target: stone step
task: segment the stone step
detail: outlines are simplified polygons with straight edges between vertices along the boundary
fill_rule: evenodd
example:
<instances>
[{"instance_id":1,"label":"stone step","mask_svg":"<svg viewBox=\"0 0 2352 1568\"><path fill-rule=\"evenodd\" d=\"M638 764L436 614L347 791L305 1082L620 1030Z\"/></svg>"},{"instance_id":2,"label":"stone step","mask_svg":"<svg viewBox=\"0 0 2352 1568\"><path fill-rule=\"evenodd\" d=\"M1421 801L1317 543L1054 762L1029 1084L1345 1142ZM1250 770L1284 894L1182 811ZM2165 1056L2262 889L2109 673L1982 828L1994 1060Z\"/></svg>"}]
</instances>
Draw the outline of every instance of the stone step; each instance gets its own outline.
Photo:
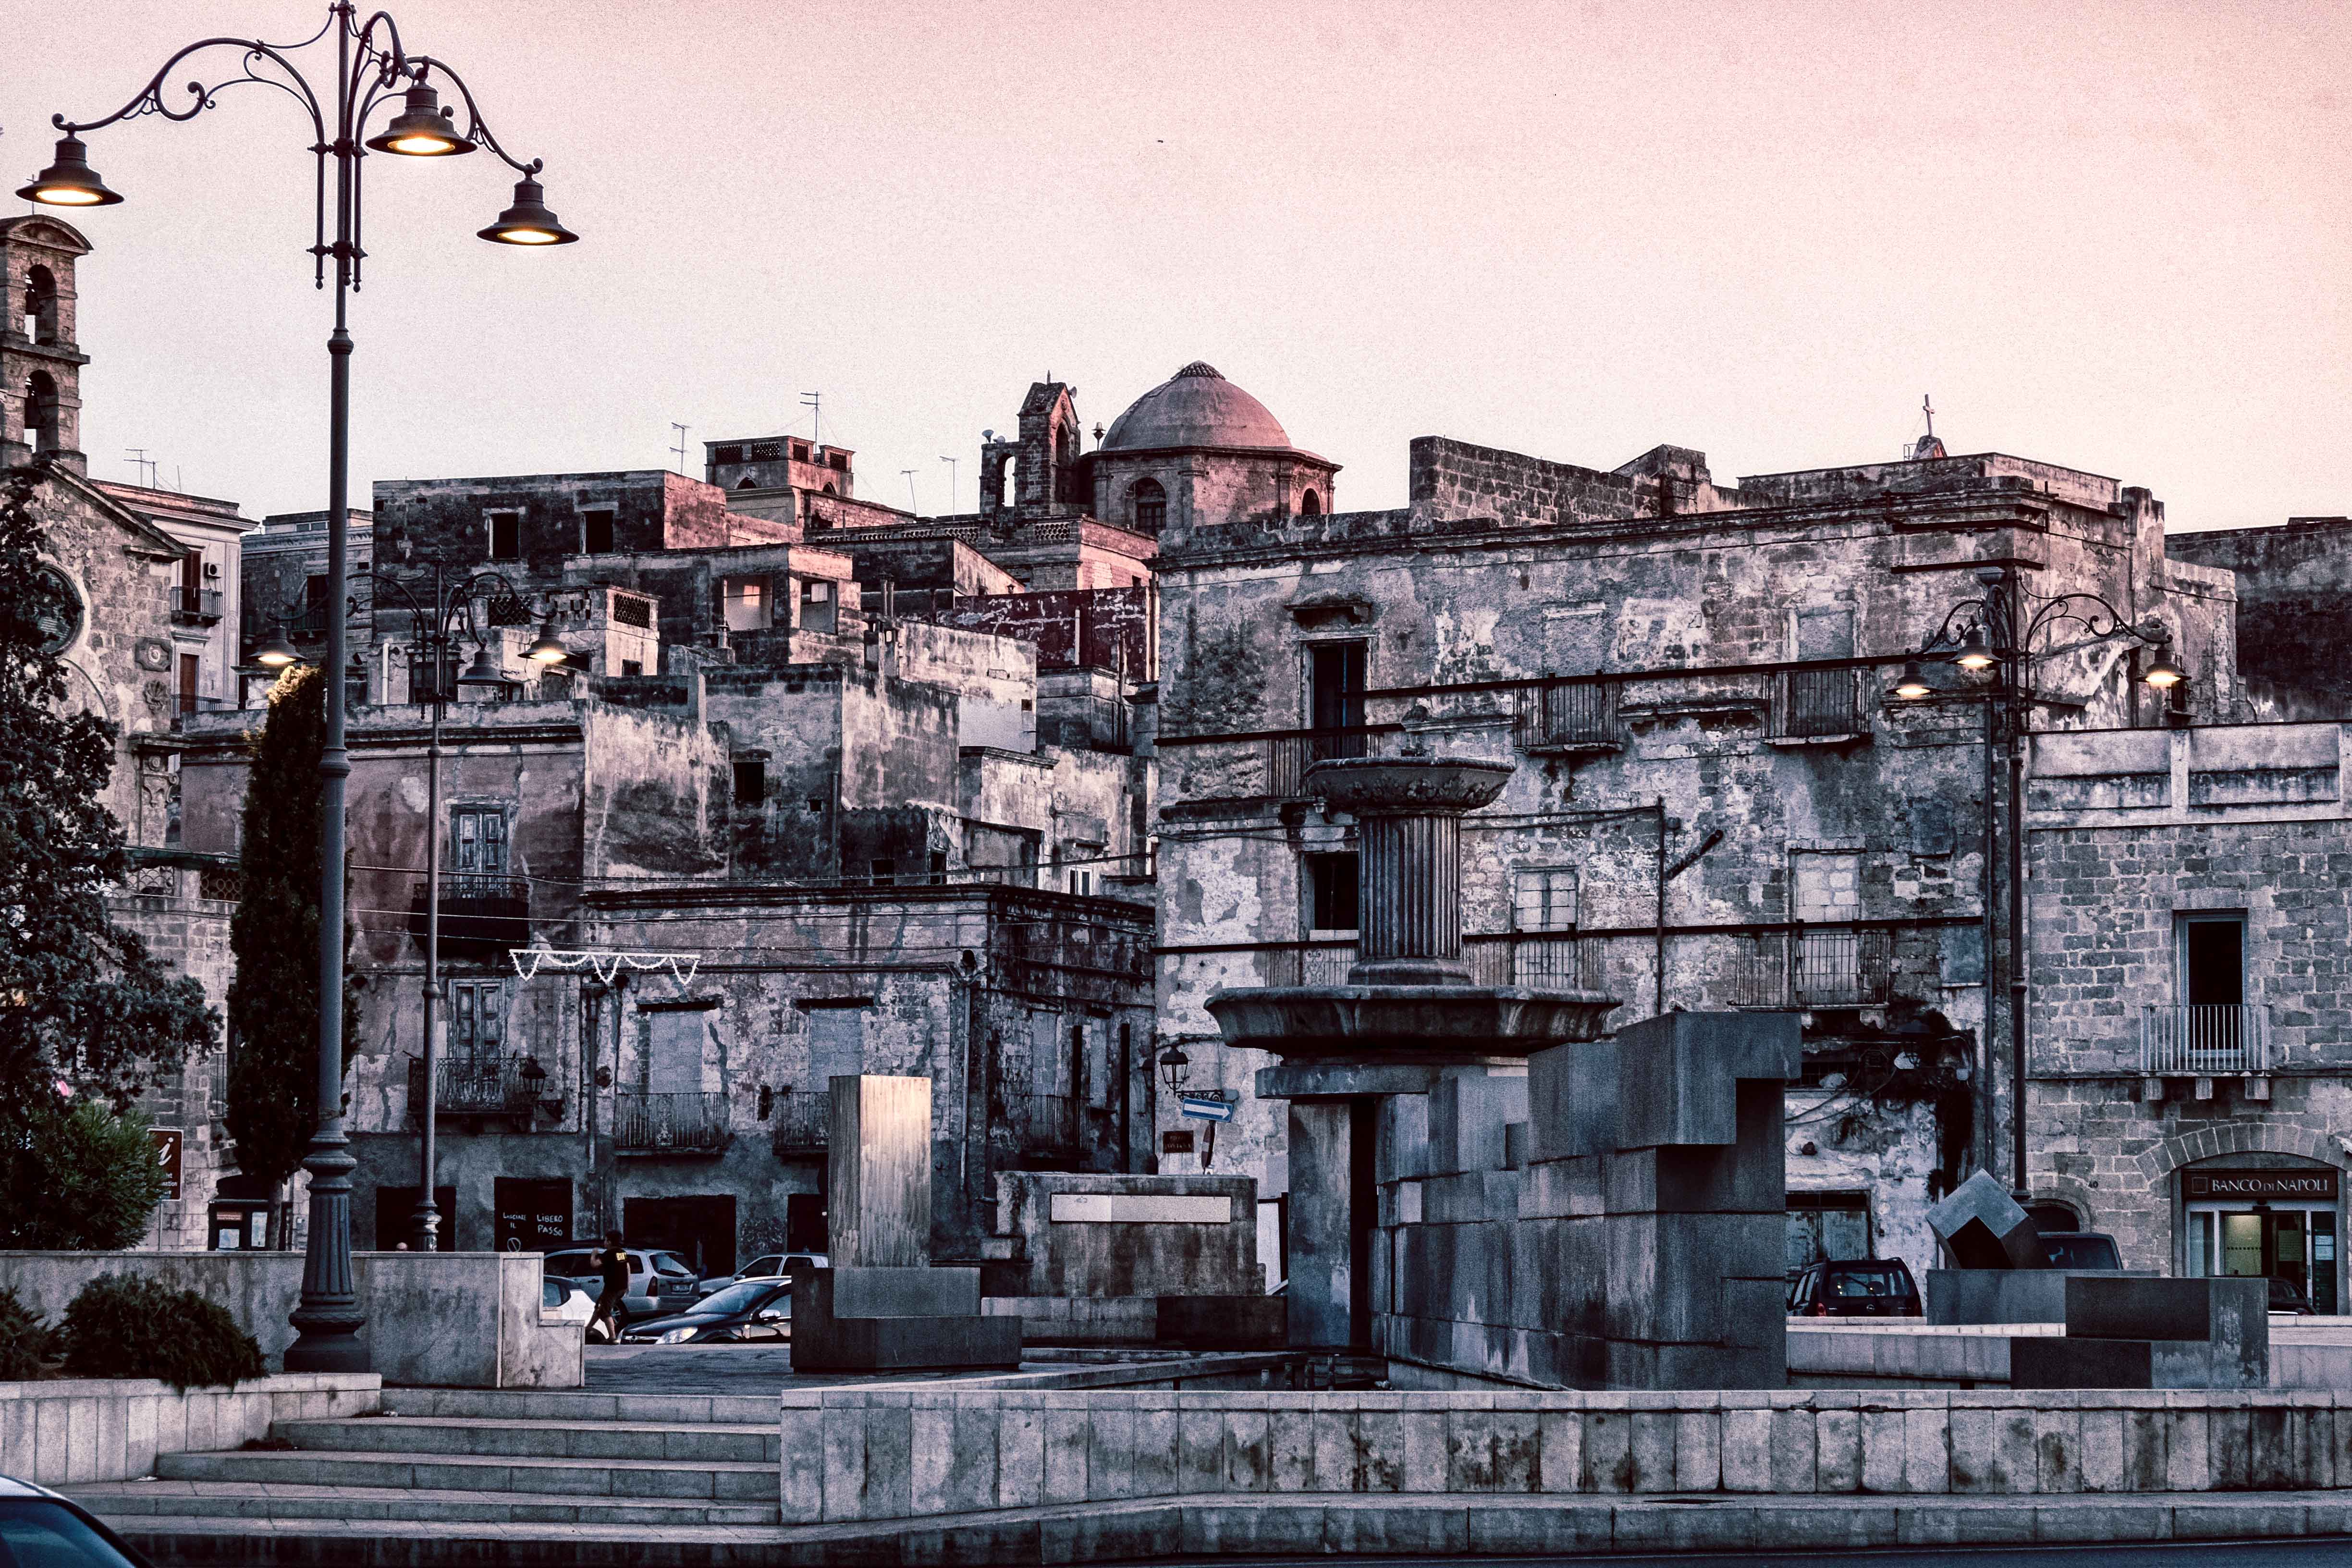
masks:
<instances>
[{"instance_id":1,"label":"stone step","mask_svg":"<svg viewBox=\"0 0 2352 1568\"><path fill-rule=\"evenodd\" d=\"M632 1528L694 1526L774 1526L780 1521L780 1508L771 1503L629 1498L601 1498L495 1491L352 1487L297 1483L271 1484L260 1489L246 1481L145 1480L83 1485L68 1495L109 1521L144 1520L156 1516L213 1520L447 1521L454 1523L576 1524Z\"/></svg>"},{"instance_id":2,"label":"stone step","mask_svg":"<svg viewBox=\"0 0 2352 1568\"><path fill-rule=\"evenodd\" d=\"M778 1463L589 1458L561 1456L425 1455L391 1451L293 1449L158 1455L155 1473L163 1479L551 1494L585 1497L631 1497L771 1503L780 1496Z\"/></svg>"},{"instance_id":3,"label":"stone step","mask_svg":"<svg viewBox=\"0 0 2352 1568\"><path fill-rule=\"evenodd\" d=\"M519 1420L488 1417L402 1415L283 1421L273 1424L272 1434L305 1449L483 1456L777 1463L782 1455L780 1420L773 1411L765 1425L667 1424L606 1421L583 1425L557 1420Z\"/></svg>"},{"instance_id":4,"label":"stone step","mask_svg":"<svg viewBox=\"0 0 2352 1568\"><path fill-rule=\"evenodd\" d=\"M394 1388L383 1390L383 1409L394 1415L553 1421L575 1424L621 1422L676 1425L775 1425L779 1418L779 1403L774 1392L753 1395L694 1395L604 1394L560 1391Z\"/></svg>"}]
</instances>

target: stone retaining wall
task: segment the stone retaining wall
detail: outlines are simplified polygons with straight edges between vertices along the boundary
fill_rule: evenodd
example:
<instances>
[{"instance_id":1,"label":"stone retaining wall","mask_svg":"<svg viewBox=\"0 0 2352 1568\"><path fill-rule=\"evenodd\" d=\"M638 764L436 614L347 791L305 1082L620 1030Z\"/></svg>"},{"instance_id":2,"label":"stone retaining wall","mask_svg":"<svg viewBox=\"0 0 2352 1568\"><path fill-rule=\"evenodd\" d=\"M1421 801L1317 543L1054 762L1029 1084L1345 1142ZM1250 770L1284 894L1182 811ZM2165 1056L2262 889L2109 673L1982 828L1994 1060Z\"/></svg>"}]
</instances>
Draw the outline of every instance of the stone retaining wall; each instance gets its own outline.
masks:
<instances>
[{"instance_id":1,"label":"stone retaining wall","mask_svg":"<svg viewBox=\"0 0 2352 1568\"><path fill-rule=\"evenodd\" d=\"M376 1373L278 1374L227 1388L198 1388L182 1394L161 1381L98 1379L0 1383L0 1474L48 1486L131 1479L150 1474L158 1454L234 1448L267 1434L275 1420L350 1417L380 1408L382 1381Z\"/></svg>"},{"instance_id":2,"label":"stone retaining wall","mask_svg":"<svg viewBox=\"0 0 2352 1568\"><path fill-rule=\"evenodd\" d=\"M2293 1490L2352 1487L2352 1395L2324 1392L1741 1392L1494 1394L1206 1392L1043 1393L932 1389L789 1391L782 1394L782 1504L785 1521L849 1521L1171 1496L1267 1493L1411 1493L2047 1494Z\"/></svg>"}]
</instances>

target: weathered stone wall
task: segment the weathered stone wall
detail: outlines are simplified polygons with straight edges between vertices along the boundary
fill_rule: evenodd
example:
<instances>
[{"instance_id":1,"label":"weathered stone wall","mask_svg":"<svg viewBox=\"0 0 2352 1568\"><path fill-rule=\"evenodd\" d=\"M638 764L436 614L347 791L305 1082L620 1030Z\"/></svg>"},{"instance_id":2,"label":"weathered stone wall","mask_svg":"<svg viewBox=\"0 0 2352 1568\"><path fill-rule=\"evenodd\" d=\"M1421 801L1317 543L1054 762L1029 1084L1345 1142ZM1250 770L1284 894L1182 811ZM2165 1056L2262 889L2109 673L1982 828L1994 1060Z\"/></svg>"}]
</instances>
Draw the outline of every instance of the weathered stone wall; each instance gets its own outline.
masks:
<instances>
[{"instance_id":1,"label":"weathered stone wall","mask_svg":"<svg viewBox=\"0 0 2352 1568\"><path fill-rule=\"evenodd\" d=\"M1153 679L1157 656L1156 595L1149 586L1133 587L1093 587L971 600L938 613L942 623L1017 638L1034 647L1036 662L1043 666L1089 666L1110 669L1124 668L1130 679Z\"/></svg>"},{"instance_id":2,"label":"weathered stone wall","mask_svg":"<svg viewBox=\"0 0 2352 1568\"><path fill-rule=\"evenodd\" d=\"M2352 708L2352 659L2347 659L2345 625L2352 605L2352 517L2301 517L2273 526L2176 533L2167 538L2166 548L2173 559L2235 574L2238 639L2242 668L2248 681L2279 689L2275 700L2305 704L2325 716L2337 716Z\"/></svg>"}]
</instances>

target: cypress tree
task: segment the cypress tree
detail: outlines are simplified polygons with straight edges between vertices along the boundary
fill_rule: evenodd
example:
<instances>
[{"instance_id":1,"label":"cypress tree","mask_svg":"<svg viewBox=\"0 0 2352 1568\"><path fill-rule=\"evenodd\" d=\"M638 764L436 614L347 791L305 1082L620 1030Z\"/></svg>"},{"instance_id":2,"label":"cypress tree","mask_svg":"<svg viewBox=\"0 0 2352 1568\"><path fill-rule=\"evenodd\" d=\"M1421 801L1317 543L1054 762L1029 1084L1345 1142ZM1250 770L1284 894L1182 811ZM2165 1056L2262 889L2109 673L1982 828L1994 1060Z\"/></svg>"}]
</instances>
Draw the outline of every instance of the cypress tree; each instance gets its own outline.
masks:
<instances>
[{"instance_id":1,"label":"cypress tree","mask_svg":"<svg viewBox=\"0 0 2352 1568\"><path fill-rule=\"evenodd\" d=\"M268 713L248 773L240 855L240 900L230 931L236 969L227 1001L236 1042L229 1061L226 1121L240 1172L278 1190L299 1168L317 1122L320 843L323 791L317 769L324 746L327 672L309 666L290 666L268 695ZM344 1064L347 1069L357 1035L354 999L346 994L343 1037ZM272 1228L280 1246L289 1229L281 1212Z\"/></svg>"}]
</instances>

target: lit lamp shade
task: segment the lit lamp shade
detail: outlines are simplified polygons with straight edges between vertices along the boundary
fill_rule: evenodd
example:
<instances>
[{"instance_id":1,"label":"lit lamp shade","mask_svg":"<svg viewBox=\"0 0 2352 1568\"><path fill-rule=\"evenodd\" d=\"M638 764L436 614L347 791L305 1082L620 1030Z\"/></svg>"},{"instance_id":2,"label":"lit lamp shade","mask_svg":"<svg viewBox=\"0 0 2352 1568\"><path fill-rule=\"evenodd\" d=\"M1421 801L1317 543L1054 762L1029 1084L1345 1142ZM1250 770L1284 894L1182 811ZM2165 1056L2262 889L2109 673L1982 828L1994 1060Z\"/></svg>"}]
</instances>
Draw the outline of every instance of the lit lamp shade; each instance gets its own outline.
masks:
<instances>
[{"instance_id":1,"label":"lit lamp shade","mask_svg":"<svg viewBox=\"0 0 2352 1568\"><path fill-rule=\"evenodd\" d=\"M478 232L479 237L497 243L530 246L561 245L575 242L580 237L564 226L544 203L544 191L537 181L527 176L516 184L513 203L493 225Z\"/></svg>"},{"instance_id":2,"label":"lit lamp shade","mask_svg":"<svg viewBox=\"0 0 2352 1568\"><path fill-rule=\"evenodd\" d=\"M1890 689L1890 695L1907 700L1924 698L1932 694L1934 689L1925 681L1919 660L1912 659L1906 662L1901 675Z\"/></svg>"},{"instance_id":3,"label":"lit lamp shade","mask_svg":"<svg viewBox=\"0 0 2352 1568\"><path fill-rule=\"evenodd\" d=\"M252 654L253 662L272 669L281 669L299 661L301 656L287 638L281 627L273 627L269 636Z\"/></svg>"},{"instance_id":4,"label":"lit lamp shade","mask_svg":"<svg viewBox=\"0 0 2352 1568\"><path fill-rule=\"evenodd\" d=\"M1981 625L1970 626L1965 637L1954 661L1963 668L1974 671L1980 671L1991 667L1997 660Z\"/></svg>"},{"instance_id":5,"label":"lit lamp shade","mask_svg":"<svg viewBox=\"0 0 2352 1568\"><path fill-rule=\"evenodd\" d=\"M379 135L368 140L365 144L371 150L406 156L433 157L463 154L476 150L476 143L457 131L447 112L439 108L436 89L421 84L407 89L404 109Z\"/></svg>"},{"instance_id":6,"label":"lit lamp shade","mask_svg":"<svg viewBox=\"0 0 2352 1568\"><path fill-rule=\"evenodd\" d=\"M2141 672L2140 679L2147 685L2160 689L2168 689L2180 685L2189 679L2185 671L2173 661L2170 647L2158 648L2156 658Z\"/></svg>"},{"instance_id":7,"label":"lit lamp shade","mask_svg":"<svg viewBox=\"0 0 2352 1568\"><path fill-rule=\"evenodd\" d=\"M563 662L569 656L569 650L557 636L551 616L543 622L537 640L526 652L525 658L535 663L552 666Z\"/></svg>"},{"instance_id":8,"label":"lit lamp shade","mask_svg":"<svg viewBox=\"0 0 2352 1568\"><path fill-rule=\"evenodd\" d=\"M57 142L53 163L28 184L15 192L20 199L55 206L95 206L118 204L124 199L108 187L87 162L85 144L70 133Z\"/></svg>"}]
</instances>

